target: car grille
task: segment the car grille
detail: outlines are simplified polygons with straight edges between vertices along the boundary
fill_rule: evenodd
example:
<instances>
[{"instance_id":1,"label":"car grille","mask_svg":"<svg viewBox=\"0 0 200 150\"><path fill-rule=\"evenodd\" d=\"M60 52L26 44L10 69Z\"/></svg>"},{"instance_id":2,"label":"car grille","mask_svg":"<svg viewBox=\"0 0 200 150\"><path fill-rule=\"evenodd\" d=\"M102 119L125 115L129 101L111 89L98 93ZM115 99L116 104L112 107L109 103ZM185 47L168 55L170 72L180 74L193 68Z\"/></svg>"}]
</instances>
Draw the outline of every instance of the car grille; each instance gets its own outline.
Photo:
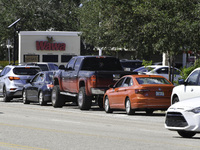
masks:
<instances>
[{"instance_id":1,"label":"car grille","mask_svg":"<svg viewBox=\"0 0 200 150\"><path fill-rule=\"evenodd\" d=\"M173 112L169 112L166 114L166 118L165 122L167 126L172 127L184 127L188 125L188 124L184 117L181 113Z\"/></svg>"}]
</instances>

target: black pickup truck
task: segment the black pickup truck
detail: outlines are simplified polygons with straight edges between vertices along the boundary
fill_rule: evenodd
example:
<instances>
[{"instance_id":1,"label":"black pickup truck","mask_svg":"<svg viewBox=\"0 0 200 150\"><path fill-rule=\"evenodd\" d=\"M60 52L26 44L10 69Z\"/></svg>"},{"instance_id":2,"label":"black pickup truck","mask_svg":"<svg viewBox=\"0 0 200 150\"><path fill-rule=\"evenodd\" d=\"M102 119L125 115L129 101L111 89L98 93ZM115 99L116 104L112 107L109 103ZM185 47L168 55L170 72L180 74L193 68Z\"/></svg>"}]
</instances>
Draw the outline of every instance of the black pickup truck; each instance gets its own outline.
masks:
<instances>
[{"instance_id":1,"label":"black pickup truck","mask_svg":"<svg viewBox=\"0 0 200 150\"><path fill-rule=\"evenodd\" d=\"M69 61L65 69L57 71L54 77L54 87L52 91L52 105L55 107L62 107L66 102L73 101L77 101L78 105L81 110L87 110L91 108L92 102L94 99L101 109L103 106L103 96L109 85L113 84L121 77L128 74L132 74L134 72L124 71L118 59L114 57L108 56L75 56Z\"/></svg>"}]
</instances>

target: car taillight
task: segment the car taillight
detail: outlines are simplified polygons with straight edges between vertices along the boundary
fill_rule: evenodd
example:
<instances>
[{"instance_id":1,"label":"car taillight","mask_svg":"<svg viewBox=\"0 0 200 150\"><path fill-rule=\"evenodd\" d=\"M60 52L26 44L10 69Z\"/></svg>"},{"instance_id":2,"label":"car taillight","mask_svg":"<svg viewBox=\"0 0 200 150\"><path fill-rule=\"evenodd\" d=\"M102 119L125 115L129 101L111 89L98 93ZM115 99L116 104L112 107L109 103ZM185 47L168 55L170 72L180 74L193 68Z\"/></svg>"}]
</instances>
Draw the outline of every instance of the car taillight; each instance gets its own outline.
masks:
<instances>
[{"instance_id":1,"label":"car taillight","mask_svg":"<svg viewBox=\"0 0 200 150\"><path fill-rule=\"evenodd\" d=\"M20 80L20 78L18 77L9 76L9 78L8 76L9 80Z\"/></svg>"},{"instance_id":2,"label":"car taillight","mask_svg":"<svg viewBox=\"0 0 200 150\"><path fill-rule=\"evenodd\" d=\"M51 89L55 86L52 84L47 84L47 88L50 89Z\"/></svg>"},{"instance_id":3,"label":"car taillight","mask_svg":"<svg viewBox=\"0 0 200 150\"><path fill-rule=\"evenodd\" d=\"M91 85L91 86L95 87L96 85L96 75L92 75L90 79Z\"/></svg>"},{"instance_id":4,"label":"car taillight","mask_svg":"<svg viewBox=\"0 0 200 150\"><path fill-rule=\"evenodd\" d=\"M143 93L150 91L147 89L135 89L135 93L138 94L145 94Z\"/></svg>"}]
</instances>

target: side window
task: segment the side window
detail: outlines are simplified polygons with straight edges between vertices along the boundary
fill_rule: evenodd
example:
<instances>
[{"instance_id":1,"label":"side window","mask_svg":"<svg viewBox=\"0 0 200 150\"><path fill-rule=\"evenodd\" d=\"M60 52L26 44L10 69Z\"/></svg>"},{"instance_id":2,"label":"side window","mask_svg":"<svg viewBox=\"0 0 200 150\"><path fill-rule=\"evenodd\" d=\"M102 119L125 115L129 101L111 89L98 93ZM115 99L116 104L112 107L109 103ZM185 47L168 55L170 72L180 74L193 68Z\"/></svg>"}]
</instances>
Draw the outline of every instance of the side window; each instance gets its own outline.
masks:
<instances>
[{"instance_id":1,"label":"side window","mask_svg":"<svg viewBox=\"0 0 200 150\"><path fill-rule=\"evenodd\" d=\"M44 80L44 74L40 74L40 76L38 78L37 82L43 82Z\"/></svg>"},{"instance_id":2,"label":"side window","mask_svg":"<svg viewBox=\"0 0 200 150\"><path fill-rule=\"evenodd\" d=\"M1 75L2 76L4 76L6 73L7 67L6 67L2 70Z\"/></svg>"},{"instance_id":3,"label":"side window","mask_svg":"<svg viewBox=\"0 0 200 150\"><path fill-rule=\"evenodd\" d=\"M77 58L72 58L69 62L67 66L68 69L73 69L74 67L74 63L76 59Z\"/></svg>"},{"instance_id":4,"label":"side window","mask_svg":"<svg viewBox=\"0 0 200 150\"><path fill-rule=\"evenodd\" d=\"M174 68L174 74L179 75L180 73L180 71L178 69Z\"/></svg>"},{"instance_id":5,"label":"side window","mask_svg":"<svg viewBox=\"0 0 200 150\"><path fill-rule=\"evenodd\" d=\"M75 68L74 66L75 70L78 70L82 61L82 58L78 58L75 64Z\"/></svg>"},{"instance_id":6,"label":"side window","mask_svg":"<svg viewBox=\"0 0 200 150\"><path fill-rule=\"evenodd\" d=\"M115 87L121 87L123 82L125 78L120 79L116 84Z\"/></svg>"},{"instance_id":7,"label":"side window","mask_svg":"<svg viewBox=\"0 0 200 150\"><path fill-rule=\"evenodd\" d=\"M37 82L38 78L39 78L40 74L38 74L33 78L32 82Z\"/></svg>"},{"instance_id":8,"label":"side window","mask_svg":"<svg viewBox=\"0 0 200 150\"><path fill-rule=\"evenodd\" d=\"M188 78L186 82L187 82L187 85L197 85L198 80L197 82L198 79L199 71L198 70L194 72L188 77Z\"/></svg>"},{"instance_id":9,"label":"side window","mask_svg":"<svg viewBox=\"0 0 200 150\"><path fill-rule=\"evenodd\" d=\"M128 76L123 84L123 87L132 86L133 85L133 81L132 78L129 77Z\"/></svg>"},{"instance_id":10,"label":"side window","mask_svg":"<svg viewBox=\"0 0 200 150\"><path fill-rule=\"evenodd\" d=\"M168 68L160 68L162 69L158 69L157 72L159 74L168 74Z\"/></svg>"}]
</instances>

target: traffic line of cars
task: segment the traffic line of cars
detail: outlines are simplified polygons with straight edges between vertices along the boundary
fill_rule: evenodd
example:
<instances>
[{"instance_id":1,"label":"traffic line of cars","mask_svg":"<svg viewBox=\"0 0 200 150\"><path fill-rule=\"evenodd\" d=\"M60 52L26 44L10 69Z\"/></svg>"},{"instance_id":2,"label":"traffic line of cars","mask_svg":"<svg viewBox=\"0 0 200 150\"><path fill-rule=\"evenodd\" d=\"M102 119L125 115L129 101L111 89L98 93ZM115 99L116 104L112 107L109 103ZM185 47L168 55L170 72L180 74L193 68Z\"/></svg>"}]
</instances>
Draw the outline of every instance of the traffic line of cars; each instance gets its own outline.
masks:
<instances>
[{"instance_id":1,"label":"traffic line of cars","mask_svg":"<svg viewBox=\"0 0 200 150\"><path fill-rule=\"evenodd\" d=\"M189 138L193 137L196 133L200 133L200 94L199 90L200 80L200 68L197 68L191 73L185 81L180 80L180 86L175 86L169 81L165 77L157 75L128 75L124 76L117 81L114 85L111 85L104 95L103 101L103 105L106 113L112 113L114 110L119 109L125 110L128 115L134 114L136 110L137 111L146 111L147 114L152 114L156 110L166 110L165 124L165 128L170 130L177 131L180 136L184 137ZM12 100L12 98L18 97L22 97L23 103L28 104L32 102L36 102L42 105L46 105L47 103L52 101L51 96L53 86L53 78L55 70L53 71L42 71L39 66L31 65L18 65L20 66L7 65L2 71L0 75L0 95L3 96L3 101L8 102Z\"/></svg>"}]
</instances>

